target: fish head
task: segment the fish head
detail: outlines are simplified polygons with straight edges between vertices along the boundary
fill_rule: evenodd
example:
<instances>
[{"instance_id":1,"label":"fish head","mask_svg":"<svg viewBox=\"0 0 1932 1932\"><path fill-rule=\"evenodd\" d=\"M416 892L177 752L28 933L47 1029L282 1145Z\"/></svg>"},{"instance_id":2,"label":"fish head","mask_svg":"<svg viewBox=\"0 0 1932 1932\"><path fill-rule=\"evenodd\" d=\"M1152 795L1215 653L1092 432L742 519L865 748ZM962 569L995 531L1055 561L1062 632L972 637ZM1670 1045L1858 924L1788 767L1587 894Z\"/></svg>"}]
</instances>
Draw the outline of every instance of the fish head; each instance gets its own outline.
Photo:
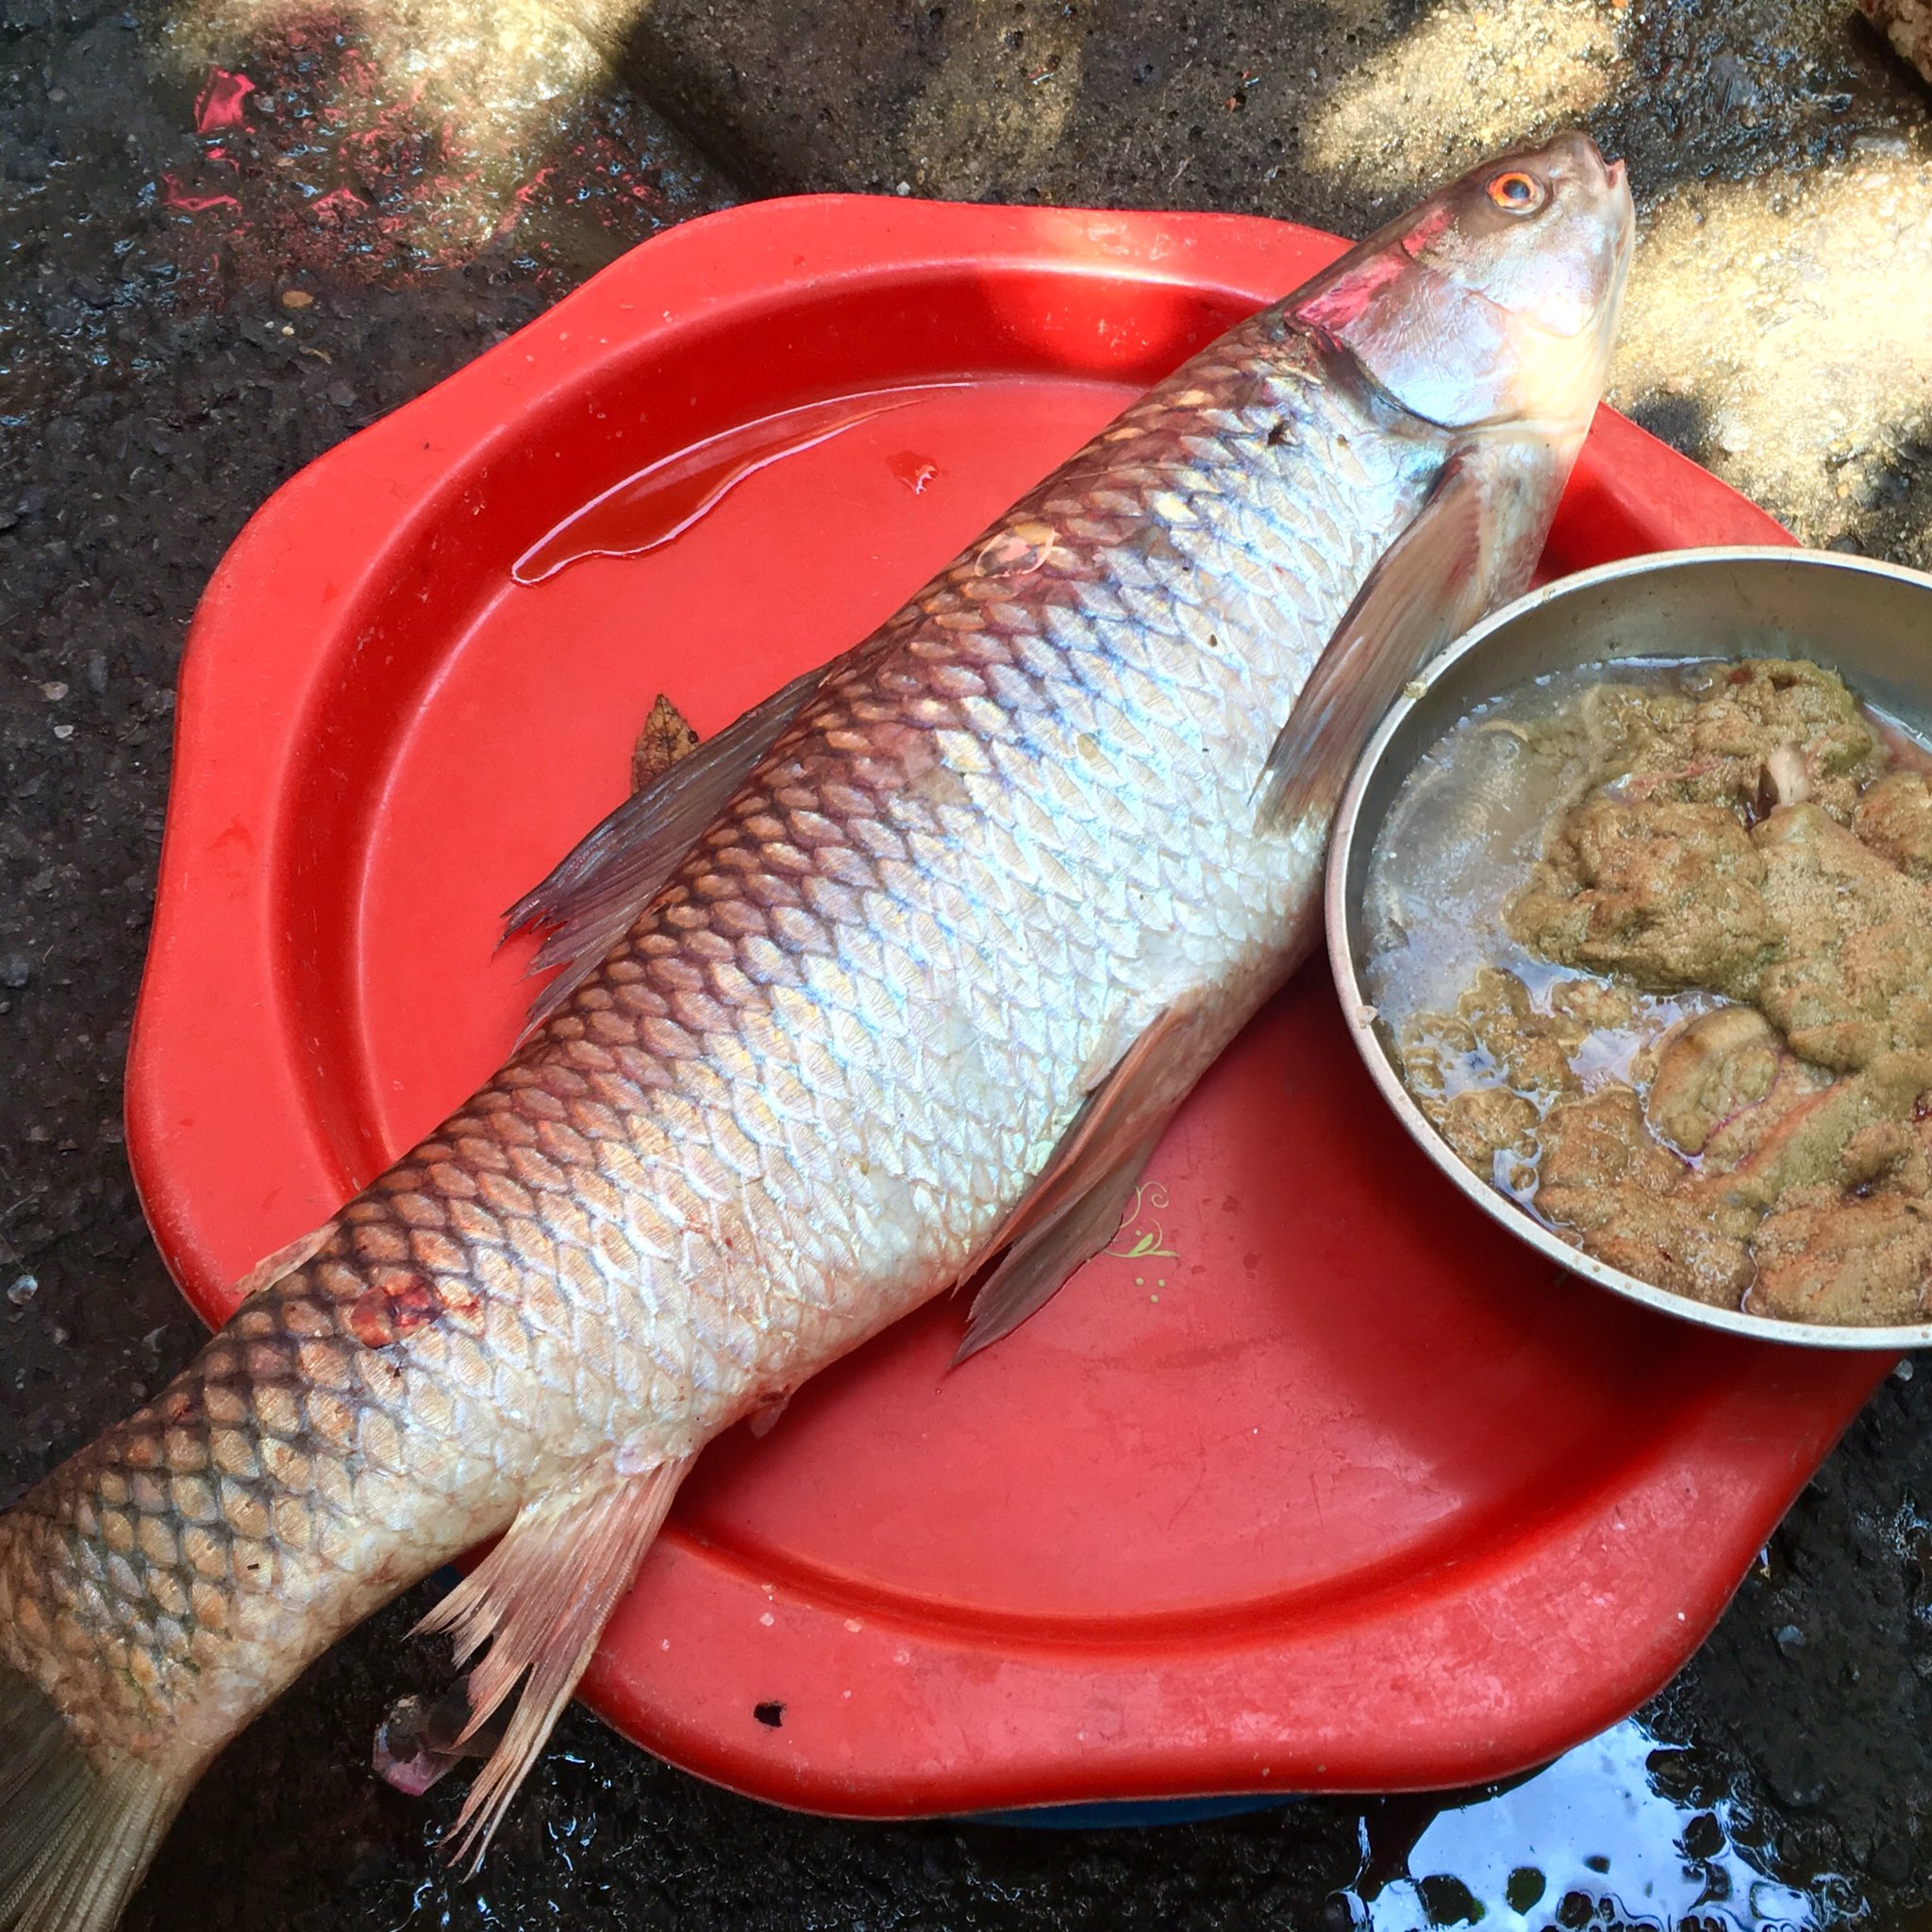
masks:
<instances>
[{"instance_id":1,"label":"fish head","mask_svg":"<svg viewBox=\"0 0 1932 1932\"><path fill-rule=\"evenodd\" d=\"M1607 162L1588 136L1570 130L1542 145L1507 153L1468 173L1372 236L1288 301L1291 314L1342 345L1383 390L1416 417L1453 430L1508 425L1567 442L1586 429L1607 376L1634 238L1634 209L1623 162Z\"/></svg>"}]
</instances>

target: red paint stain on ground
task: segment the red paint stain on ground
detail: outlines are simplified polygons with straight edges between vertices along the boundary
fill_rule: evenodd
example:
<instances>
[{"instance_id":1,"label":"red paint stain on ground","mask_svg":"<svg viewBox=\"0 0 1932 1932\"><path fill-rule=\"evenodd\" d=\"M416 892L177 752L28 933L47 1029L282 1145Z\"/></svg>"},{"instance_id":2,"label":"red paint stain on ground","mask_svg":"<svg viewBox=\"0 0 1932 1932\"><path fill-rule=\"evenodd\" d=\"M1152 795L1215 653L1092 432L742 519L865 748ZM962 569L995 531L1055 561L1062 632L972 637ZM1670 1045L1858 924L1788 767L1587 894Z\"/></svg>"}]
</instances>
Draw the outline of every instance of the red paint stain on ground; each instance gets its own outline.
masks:
<instances>
[{"instance_id":1,"label":"red paint stain on ground","mask_svg":"<svg viewBox=\"0 0 1932 1932\"><path fill-rule=\"evenodd\" d=\"M197 134L207 135L223 128L238 127L243 125L245 100L255 90L255 83L245 75L213 66L195 104L194 124Z\"/></svg>"},{"instance_id":2,"label":"red paint stain on ground","mask_svg":"<svg viewBox=\"0 0 1932 1932\"><path fill-rule=\"evenodd\" d=\"M192 108L199 156L195 167L163 177L160 201L187 219L183 267L211 298L252 282L270 283L308 274L362 283L406 281L425 271L458 267L550 208L587 208L627 242L654 229L667 202L655 168L641 166L607 103L593 102L563 118L541 153L524 154L501 131L434 104L420 78L385 72L366 44L358 12L352 8L288 15L242 53L246 70L211 67Z\"/></svg>"}]
</instances>

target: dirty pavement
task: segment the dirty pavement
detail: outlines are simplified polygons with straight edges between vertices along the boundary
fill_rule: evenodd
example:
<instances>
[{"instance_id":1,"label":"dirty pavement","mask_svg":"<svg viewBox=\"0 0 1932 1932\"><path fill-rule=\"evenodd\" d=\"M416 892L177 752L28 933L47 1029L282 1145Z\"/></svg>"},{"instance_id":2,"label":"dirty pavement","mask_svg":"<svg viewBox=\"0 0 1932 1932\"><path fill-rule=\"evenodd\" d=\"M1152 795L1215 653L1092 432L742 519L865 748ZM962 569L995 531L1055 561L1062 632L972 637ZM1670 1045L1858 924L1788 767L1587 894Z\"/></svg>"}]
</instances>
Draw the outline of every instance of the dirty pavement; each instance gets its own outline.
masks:
<instances>
[{"instance_id":1,"label":"dirty pavement","mask_svg":"<svg viewBox=\"0 0 1932 1932\"><path fill-rule=\"evenodd\" d=\"M0 0L0 1498L140 1400L189 1355L197 1332L145 1235L121 1146L120 1087L166 802L174 678L193 601L246 516L299 465L517 327L612 257L676 221L754 196L809 190L1257 211L1357 233L1480 151L1573 121L1629 160L1643 232L1612 398L1816 543L1932 565L1932 95L1848 6L1789 0L1082 0L885 5L866 0L175 0L135 8ZM223 1759L194 1795L127 1918L142 1932L237 1927L1108 1927L1932 1924L1932 1376L1896 1370L1775 1535L1710 1641L1663 1698L1537 1777L1502 1791L1303 1805L1157 1830L1041 1832L948 1823L855 1828L764 1809L659 1765L573 1709L476 1884L451 1877L429 1851L461 1793L405 1800L370 1774L372 1727L396 1695L440 1683L445 1659L405 1635L425 1603L408 1598L341 1644Z\"/></svg>"}]
</instances>

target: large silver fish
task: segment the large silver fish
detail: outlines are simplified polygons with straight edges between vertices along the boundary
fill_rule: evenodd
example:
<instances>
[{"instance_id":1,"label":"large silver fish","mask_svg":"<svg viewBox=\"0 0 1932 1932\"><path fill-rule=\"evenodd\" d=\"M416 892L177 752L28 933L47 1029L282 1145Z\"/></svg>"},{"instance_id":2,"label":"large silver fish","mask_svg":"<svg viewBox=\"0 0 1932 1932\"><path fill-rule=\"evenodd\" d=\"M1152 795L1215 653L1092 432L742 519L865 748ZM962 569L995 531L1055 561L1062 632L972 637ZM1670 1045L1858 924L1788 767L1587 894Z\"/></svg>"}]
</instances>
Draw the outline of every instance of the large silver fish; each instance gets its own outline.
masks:
<instances>
[{"instance_id":1,"label":"large silver fish","mask_svg":"<svg viewBox=\"0 0 1932 1932\"><path fill-rule=\"evenodd\" d=\"M447 1744L506 1707L508 1727L468 1796L458 1841L479 1852L542 1743L693 1457L713 1438L938 1292L987 1268L962 1353L1007 1333L1112 1236L1141 1163L1196 1078L1310 947L1328 814L1367 728L1427 651L1525 583L1603 384L1633 232L1624 175L1577 134L1475 170L1197 356L1093 440L862 644L765 703L621 809L521 908L574 958L506 1070L312 1236L262 1264L235 1317L151 1404L59 1467L0 1519L0 1928L79 1932L110 1924L190 1787L214 1755L317 1654L403 1588L488 1536L505 1540L428 1620L477 1653Z\"/></svg>"}]
</instances>

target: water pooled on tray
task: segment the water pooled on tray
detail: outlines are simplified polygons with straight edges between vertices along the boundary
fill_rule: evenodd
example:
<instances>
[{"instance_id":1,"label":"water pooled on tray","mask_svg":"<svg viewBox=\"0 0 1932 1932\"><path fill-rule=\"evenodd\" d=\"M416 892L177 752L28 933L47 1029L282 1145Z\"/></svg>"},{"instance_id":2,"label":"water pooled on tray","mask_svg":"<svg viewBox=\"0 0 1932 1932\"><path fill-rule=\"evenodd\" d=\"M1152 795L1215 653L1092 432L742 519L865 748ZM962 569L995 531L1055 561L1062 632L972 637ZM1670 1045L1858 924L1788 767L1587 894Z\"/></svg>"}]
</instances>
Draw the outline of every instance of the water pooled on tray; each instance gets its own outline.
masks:
<instances>
[{"instance_id":1,"label":"water pooled on tray","mask_svg":"<svg viewBox=\"0 0 1932 1932\"><path fill-rule=\"evenodd\" d=\"M901 386L823 399L741 424L659 458L605 491L572 513L515 560L510 575L520 584L538 585L575 563L594 557L625 558L663 546L693 527L749 476L841 435L861 424L970 384L955 381ZM897 456L888 461L892 474L920 495L937 470L922 458L910 478Z\"/></svg>"}]
</instances>

